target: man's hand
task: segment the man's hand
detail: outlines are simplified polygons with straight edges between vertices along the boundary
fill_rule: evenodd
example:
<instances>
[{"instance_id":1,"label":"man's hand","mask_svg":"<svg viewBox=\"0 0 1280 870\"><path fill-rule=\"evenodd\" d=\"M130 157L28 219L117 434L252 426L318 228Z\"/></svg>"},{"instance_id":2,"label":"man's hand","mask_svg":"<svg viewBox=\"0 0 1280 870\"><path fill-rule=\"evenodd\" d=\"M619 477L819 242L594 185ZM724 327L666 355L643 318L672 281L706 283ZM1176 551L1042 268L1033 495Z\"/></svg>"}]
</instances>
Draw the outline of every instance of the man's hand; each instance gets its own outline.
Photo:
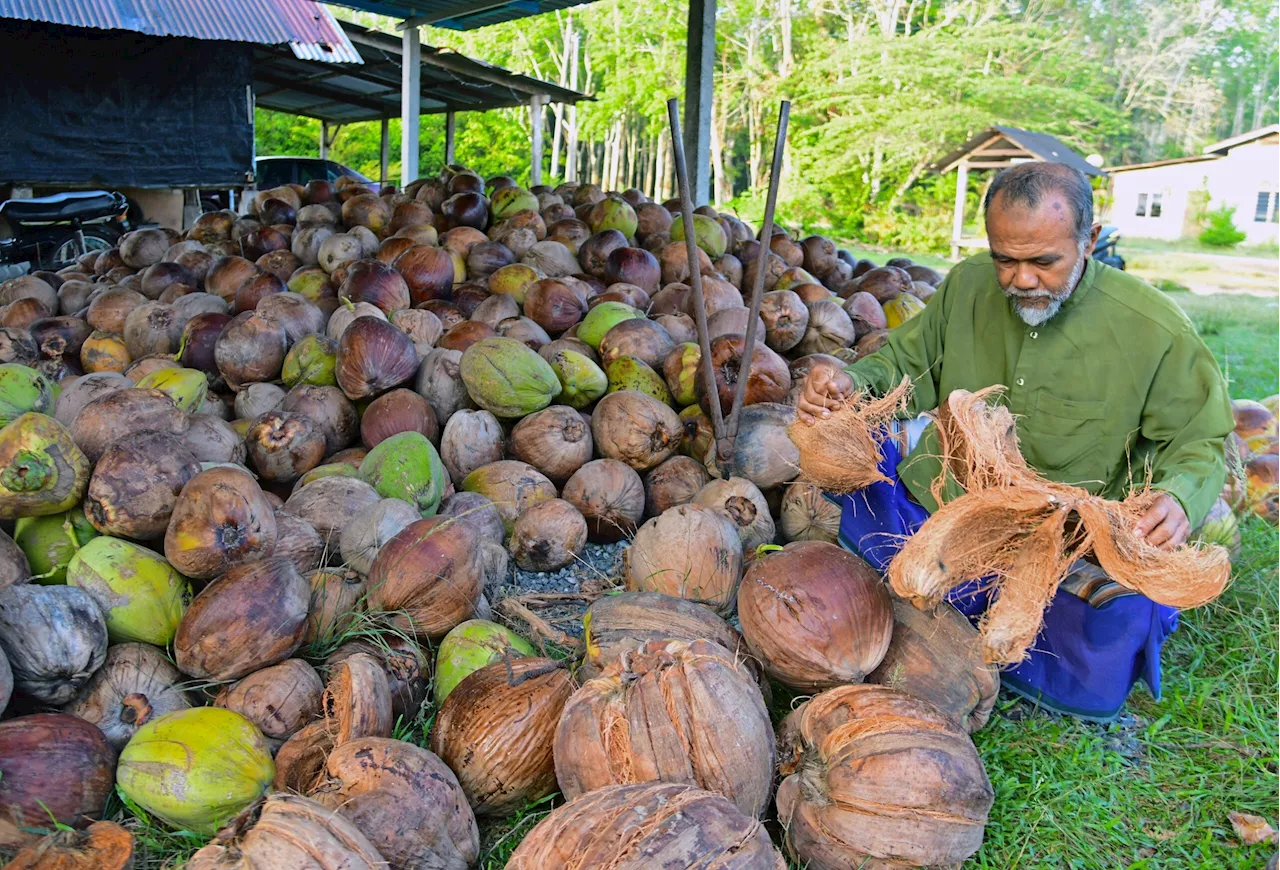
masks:
<instances>
[{"instance_id":1,"label":"man's hand","mask_svg":"<svg viewBox=\"0 0 1280 870\"><path fill-rule=\"evenodd\" d=\"M1162 492L1140 519L1135 528L1135 533L1147 543L1165 550L1173 550L1185 543L1191 532L1189 520L1184 510L1176 498Z\"/></svg>"},{"instance_id":2,"label":"man's hand","mask_svg":"<svg viewBox=\"0 0 1280 870\"><path fill-rule=\"evenodd\" d=\"M830 365L819 364L810 371L805 379L797 406L800 419L806 423L812 424L819 417L829 417L831 410L837 408L853 394L855 386L853 380L847 373Z\"/></svg>"}]
</instances>

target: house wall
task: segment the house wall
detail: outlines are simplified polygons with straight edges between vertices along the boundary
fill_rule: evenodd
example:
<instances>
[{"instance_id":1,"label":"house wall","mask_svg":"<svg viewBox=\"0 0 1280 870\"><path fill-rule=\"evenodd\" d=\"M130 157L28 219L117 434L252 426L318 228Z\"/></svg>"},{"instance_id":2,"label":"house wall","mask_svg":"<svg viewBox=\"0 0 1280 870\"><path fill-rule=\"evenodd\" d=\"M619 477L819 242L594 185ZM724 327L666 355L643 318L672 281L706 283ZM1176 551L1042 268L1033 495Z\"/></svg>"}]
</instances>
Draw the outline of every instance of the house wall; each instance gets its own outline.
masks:
<instances>
[{"instance_id":1,"label":"house wall","mask_svg":"<svg viewBox=\"0 0 1280 870\"><path fill-rule=\"evenodd\" d=\"M1280 147L1272 136L1270 142L1265 139L1239 146L1230 150L1228 154L1210 163L1203 164L1208 170L1209 187L1214 208L1223 204L1235 207L1234 224L1246 234L1248 243L1276 242L1280 224L1270 220L1256 221L1258 194L1264 192L1272 194L1274 199L1280 197ZM1271 205L1272 214L1278 206Z\"/></svg>"},{"instance_id":2,"label":"house wall","mask_svg":"<svg viewBox=\"0 0 1280 870\"><path fill-rule=\"evenodd\" d=\"M1112 202L1106 221L1117 226L1124 236L1174 240L1182 237L1187 216L1189 196L1192 192L1203 189L1208 183L1208 169L1216 160L1160 166L1112 173ZM1152 195L1160 195L1161 214L1155 217L1151 215ZM1141 195L1145 195L1144 216L1136 214Z\"/></svg>"},{"instance_id":3,"label":"house wall","mask_svg":"<svg viewBox=\"0 0 1280 870\"><path fill-rule=\"evenodd\" d=\"M1234 224L1246 234L1248 243L1276 242L1280 225L1271 220L1255 221L1259 192L1272 193L1280 201L1280 150L1275 136L1233 148L1225 155L1211 160L1182 163L1116 172L1111 174L1112 202L1105 221L1117 226L1125 236L1175 240L1193 232L1189 212L1193 200L1208 191L1210 209L1225 205L1235 207ZM1157 217L1150 216L1152 194L1161 195L1161 214ZM1146 194L1145 216L1136 215L1141 194ZM1273 214L1280 208L1279 203L1270 207Z\"/></svg>"}]
</instances>

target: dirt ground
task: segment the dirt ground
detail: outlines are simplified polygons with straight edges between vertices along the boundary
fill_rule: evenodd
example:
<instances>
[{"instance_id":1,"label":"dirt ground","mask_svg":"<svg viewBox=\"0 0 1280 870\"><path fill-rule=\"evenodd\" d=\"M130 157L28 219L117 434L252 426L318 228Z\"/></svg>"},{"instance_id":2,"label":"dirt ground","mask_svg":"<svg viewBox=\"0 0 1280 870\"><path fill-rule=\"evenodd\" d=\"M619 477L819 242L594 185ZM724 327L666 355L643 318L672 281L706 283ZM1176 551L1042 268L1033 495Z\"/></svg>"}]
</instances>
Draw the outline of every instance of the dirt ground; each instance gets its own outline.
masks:
<instances>
[{"instance_id":1,"label":"dirt ground","mask_svg":"<svg viewBox=\"0 0 1280 870\"><path fill-rule=\"evenodd\" d=\"M1154 284L1161 279L1173 281L1200 295L1219 293L1234 293L1276 298L1280 281L1280 258L1171 251L1150 251L1128 248L1123 252L1127 260L1128 271Z\"/></svg>"}]
</instances>

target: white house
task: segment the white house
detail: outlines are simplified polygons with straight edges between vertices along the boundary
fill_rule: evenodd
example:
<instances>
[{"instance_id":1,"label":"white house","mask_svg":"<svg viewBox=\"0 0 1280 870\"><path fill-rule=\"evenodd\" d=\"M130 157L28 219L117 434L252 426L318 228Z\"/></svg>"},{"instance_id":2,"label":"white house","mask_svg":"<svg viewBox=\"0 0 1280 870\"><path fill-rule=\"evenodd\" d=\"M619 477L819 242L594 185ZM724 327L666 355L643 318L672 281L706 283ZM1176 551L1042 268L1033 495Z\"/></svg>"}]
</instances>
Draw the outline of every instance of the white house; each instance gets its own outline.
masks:
<instances>
[{"instance_id":1,"label":"white house","mask_svg":"<svg viewBox=\"0 0 1280 870\"><path fill-rule=\"evenodd\" d=\"M1247 243L1277 242L1277 213L1280 207L1280 123L1208 145L1202 155L1108 168L1112 198L1106 221L1118 227L1128 237L1175 239L1199 234L1194 218L1204 204L1213 210L1223 205L1235 207L1234 224L1247 235Z\"/></svg>"}]
</instances>

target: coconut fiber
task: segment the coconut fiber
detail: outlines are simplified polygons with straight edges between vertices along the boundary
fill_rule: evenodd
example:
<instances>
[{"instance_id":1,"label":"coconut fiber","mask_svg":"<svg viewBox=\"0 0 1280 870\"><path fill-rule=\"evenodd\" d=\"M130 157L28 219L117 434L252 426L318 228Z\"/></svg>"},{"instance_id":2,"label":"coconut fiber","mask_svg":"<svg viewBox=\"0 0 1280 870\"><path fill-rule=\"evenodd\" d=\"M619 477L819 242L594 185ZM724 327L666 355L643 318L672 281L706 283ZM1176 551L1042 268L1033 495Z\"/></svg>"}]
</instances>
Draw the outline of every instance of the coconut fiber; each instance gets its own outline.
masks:
<instances>
[{"instance_id":1,"label":"coconut fiber","mask_svg":"<svg viewBox=\"0 0 1280 870\"><path fill-rule=\"evenodd\" d=\"M933 493L941 505L949 476L964 491L932 514L892 561L888 574L893 591L922 609L933 609L952 588L980 579L995 585L995 600L980 625L986 661L1001 665L1015 664L1025 658L1043 623L1044 611L1076 559L1091 555L1112 580L1161 604L1182 608L1204 605L1223 592L1230 575L1229 553L1221 546L1192 544L1169 552L1150 545L1134 534L1134 526L1158 494L1143 486L1121 501L1107 500L1074 486L1048 481L1031 470L1019 452L1013 416L1006 408L986 403L1002 386L977 392L955 391L940 405L936 420L945 472L934 482Z\"/></svg>"},{"instance_id":2,"label":"coconut fiber","mask_svg":"<svg viewBox=\"0 0 1280 870\"><path fill-rule=\"evenodd\" d=\"M889 481L877 468L881 459L880 442L890 435L889 423L905 409L910 392L910 381L905 378L899 386L882 397L875 397L868 393L857 394L828 417L816 419L813 423L795 422L788 428L790 438L799 450L799 465L805 479L832 493L845 494L864 488L873 483Z\"/></svg>"}]
</instances>

